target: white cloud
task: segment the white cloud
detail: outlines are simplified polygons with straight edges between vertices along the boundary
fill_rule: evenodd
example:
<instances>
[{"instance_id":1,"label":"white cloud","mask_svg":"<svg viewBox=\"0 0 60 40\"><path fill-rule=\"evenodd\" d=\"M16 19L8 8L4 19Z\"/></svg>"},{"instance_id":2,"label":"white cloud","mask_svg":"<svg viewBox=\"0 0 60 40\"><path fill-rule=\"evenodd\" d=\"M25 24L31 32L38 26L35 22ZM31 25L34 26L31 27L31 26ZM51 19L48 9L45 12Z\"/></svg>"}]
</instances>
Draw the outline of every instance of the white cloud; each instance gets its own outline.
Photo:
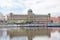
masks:
<instances>
[{"instance_id":1,"label":"white cloud","mask_svg":"<svg viewBox=\"0 0 60 40\"><path fill-rule=\"evenodd\" d=\"M59 15L56 13L60 13L60 0L0 0L0 7L3 9L4 8L8 10L13 9L15 9L11 11L16 12L15 8L16 9L22 10L21 9L22 9L24 13L26 12L26 10L31 8L34 12L34 13L39 14L46 14L50 13L54 16L58 15L57 16ZM56 14L57 15L54 14L55 12ZM20 9L18 8L22 8Z\"/></svg>"},{"instance_id":2,"label":"white cloud","mask_svg":"<svg viewBox=\"0 0 60 40\"><path fill-rule=\"evenodd\" d=\"M60 1L58 0L40 0L42 1L37 0L30 3L30 4L28 3L25 5L29 5L27 9L25 9L26 11L29 7L30 8L34 10L34 13L39 14L46 14L50 13L54 16L58 16L58 15L60 12ZM31 3L32 3L33 4L31 4ZM25 11L24 12L25 14ZM57 13L58 13L58 14L57 15Z\"/></svg>"}]
</instances>

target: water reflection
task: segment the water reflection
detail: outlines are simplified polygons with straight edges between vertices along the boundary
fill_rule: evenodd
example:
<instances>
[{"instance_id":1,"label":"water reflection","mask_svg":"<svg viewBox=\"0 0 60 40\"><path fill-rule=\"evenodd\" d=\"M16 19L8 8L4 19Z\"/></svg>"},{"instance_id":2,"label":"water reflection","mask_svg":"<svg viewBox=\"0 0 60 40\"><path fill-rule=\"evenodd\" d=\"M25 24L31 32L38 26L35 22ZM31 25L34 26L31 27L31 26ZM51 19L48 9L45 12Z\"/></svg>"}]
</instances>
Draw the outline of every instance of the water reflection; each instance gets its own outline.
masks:
<instances>
[{"instance_id":1,"label":"water reflection","mask_svg":"<svg viewBox=\"0 0 60 40\"><path fill-rule=\"evenodd\" d=\"M37 36L32 39L35 40L60 40L60 32L56 31L52 33L51 32L51 37L50 38L46 36Z\"/></svg>"},{"instance_id":2,"label":"water reflection","mask_svg":"<svg viewBox=\"0 0 60 40\"><path fill-rule=\"evenodd\" d=\"M49 40L51 39L47 36L37 36L32 39L34 40Z\"/></svg>"},{"instance_id":3,"label":"water reflection","mask_svg":"<svg viewBox=\"0 0 60 40\"><path fill-rule=\"evenodd\" d=\"M35 40L60 40L60 32L56 31L52 33L51 34L51 38L50 38L47 36L37 36L32 39ZM0 40L28 40L28 37L26 36L16 37L10 38L8 34L7 36L7 31L5 30L4 29L1 37L0 35Z\"/></svg>"},{"instance_id":4,"label":"water reflection","mask_svg":"<svg viewBox=\"0 0 60 40\"><path fill-rule=\"evenodd\" d=\"M10 40L10 38L7 34L7 31L5 30L4 29L1 37L1 40Z\"/></svg>"},{"instance_id":5,"label":"water reflection","mask_svg":"<svg viewBox=\"0 0 60 40\"><path fill-rule=\"evenodd\" d=\"M9 37L11 36L7 35L7 31L8 30L4 29L2 35L3 36L0 36L1 39L0 40L28 40L27 36L15 37L11 38Z\"/></svg>"},{"instance_id":6,"label":"water reflection","mask_svg":"<svg viewBox=\"0 0 60 40\"><path fill-rule=\"evenodd\" d=\"M52 33L51 34L51 40L60 40L60 32L56 31Z\"/></svg>"},{"instance_id":7,"label":"water reflection","mask_svg":"<svg viewBox=\"0 0 60 40\"><path fill-rule=\"evenodd\" d=\"M25 36L21 36L23 37L14 37L10 40L27 40L29 39Z\"/></svg>"}]
</instances>

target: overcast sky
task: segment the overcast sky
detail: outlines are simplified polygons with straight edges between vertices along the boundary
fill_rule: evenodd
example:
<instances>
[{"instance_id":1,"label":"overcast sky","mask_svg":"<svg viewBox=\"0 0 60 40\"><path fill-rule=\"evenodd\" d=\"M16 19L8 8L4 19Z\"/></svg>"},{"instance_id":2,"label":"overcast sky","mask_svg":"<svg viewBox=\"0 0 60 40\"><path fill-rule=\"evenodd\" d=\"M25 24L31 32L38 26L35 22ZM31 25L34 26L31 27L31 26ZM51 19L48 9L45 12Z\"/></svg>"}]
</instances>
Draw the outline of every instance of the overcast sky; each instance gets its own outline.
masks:
<instances>
[{"instance_id":1,"label":"overcast sky","mask_svg":"<svg viewBox=\"0 0 60 40\"><path fill-rule=\"evenodd\" d=\"M23 14L27 13L28 8L29 9L32 9L35 14L46 14L51 13L52 16L60 16L60 0L0 0L0 12L4 14L5 15L11 13L9 12L13 12L15 14Z\"/></svg>"}]
</instances>

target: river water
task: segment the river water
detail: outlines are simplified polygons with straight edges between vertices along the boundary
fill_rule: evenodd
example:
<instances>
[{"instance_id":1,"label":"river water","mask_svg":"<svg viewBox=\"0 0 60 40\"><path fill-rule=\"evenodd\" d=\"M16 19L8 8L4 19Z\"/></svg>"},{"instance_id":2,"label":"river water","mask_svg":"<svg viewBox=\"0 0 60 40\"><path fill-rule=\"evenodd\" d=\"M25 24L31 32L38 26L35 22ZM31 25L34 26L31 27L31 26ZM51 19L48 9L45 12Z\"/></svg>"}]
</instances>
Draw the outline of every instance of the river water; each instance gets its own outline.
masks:
<instances>
[{"instance_id":1,"label":"river water","mask_svg":"<svg viewBox=\"0 0 60 40\"><path fill-rule=\"evenodd\" d=\"M52 33L51 32L51 37L49 39L49 37L45 35L46 36L36 36L32 39L35 40L60 40L60 32L56 31ZM7 36L7 32L5 30L2 34L2 36L0 36L0 40L28 40L28 37L26 36L16 37L10 38L8 34Z\"/></svg>"}]
</instances>

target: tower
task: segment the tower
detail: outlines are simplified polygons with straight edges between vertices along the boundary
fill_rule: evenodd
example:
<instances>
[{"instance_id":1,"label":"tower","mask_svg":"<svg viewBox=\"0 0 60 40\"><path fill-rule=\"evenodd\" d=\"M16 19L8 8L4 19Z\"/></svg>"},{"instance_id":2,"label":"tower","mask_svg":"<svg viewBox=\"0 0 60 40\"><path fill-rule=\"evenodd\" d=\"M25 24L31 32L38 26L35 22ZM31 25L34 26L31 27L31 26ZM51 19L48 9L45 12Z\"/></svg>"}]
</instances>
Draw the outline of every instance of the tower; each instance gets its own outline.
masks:
<instances>
[{"instance_id":1,"label":"tower","mask_svg":"<svg viewBox=\"0 0 60 40\"><path fill-rule=\"evenodd\" d=\"M29 9L28 11L28 15L32 15L33 13L32 9Z\"/></svg>"},{"instance_id":2,"label":"tower","mask_svg":"<svg viewBox=\"0 0 60 40\"><path fill-rule=\"evenodd\" d=\"M34 17L34 15L32 9L29 9L28 12L28 21L31 22L33 21Z\"/></svg>"},{"instance_id":3,"label":"tower","mask_svg":"<svg viewBox=\"0 0 60 40\"><path fill-rule=\"evenodd\" d=\"M51 23L50 17L52 16L50 15L52 14L48 13L48 23Z\"/></svg>"},{"instance_id":4,"label":"tower","mask_svg":"<svg viewBox=\"0 0 60 40\"><path fill-rule=\"evenodd\" d=\"M50 12L49 14L48 12L49 18L51 16Z\"/></svg>"}]
</instances>

